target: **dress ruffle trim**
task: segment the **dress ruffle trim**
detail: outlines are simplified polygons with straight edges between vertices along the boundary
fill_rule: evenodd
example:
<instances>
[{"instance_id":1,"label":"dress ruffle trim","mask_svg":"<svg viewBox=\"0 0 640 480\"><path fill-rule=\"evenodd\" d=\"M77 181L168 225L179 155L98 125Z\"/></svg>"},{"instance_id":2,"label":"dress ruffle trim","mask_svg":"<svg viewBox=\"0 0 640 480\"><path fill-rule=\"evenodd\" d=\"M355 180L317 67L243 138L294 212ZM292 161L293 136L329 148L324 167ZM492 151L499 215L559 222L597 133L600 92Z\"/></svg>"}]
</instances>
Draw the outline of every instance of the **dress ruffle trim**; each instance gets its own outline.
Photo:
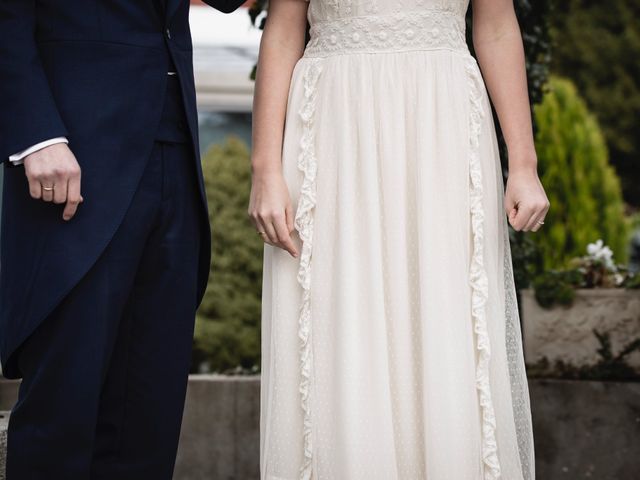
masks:
<instances>
[{"instance_id":1,"label":"dress ruffle trim","mask_svg":"<svg viewBox=\"0 0 640 480\"><path fill-rule=\"evenodd\" d=\"M483 96L480 87L482 80L475 60L471 56L465 66L469 80L470 94L470 161L469 165L470 183L470 206L473 250L470 269L470 280L472 300L471 306L478 358L476 368L476 387L478 391L482 420L482 452L484 467L484 480L499 480L501 475L496 436L496 421L489 378L491 349L486 317L486 305L488 297L488 279L484 265L483 247L484 241L484 218L482 173L479 155L481 120L484 114L482 103Z\"/></svg>"},{"instance_id":2,"label":"dress ruffle trim","mask_svg":"<svg viewBox=\"0 0 640 480\"><path fill-rule=\"evenodd\" d=\"M310 386L312 362L311 327L311 264L314 220L313 213L316 203L316 181L317 163L315 153L314 118L316 103L316 86L321 70L320 61L314 60L308 63L303 77L304 101L299 113L302 123L303 131L300 145L301 149L298 160L298 168L303 174L303 178L298 205L294 220L296 229L302 241L302 249L300 257L297 279L303 290L302 302L299 316L298 333L300 341L300 359L301 377L299 389L301 396L301 404L303 412L304 457L300 472L300 480L310 480L312 476L312 465L313 455Z\"/></svg>"}]
</instances>

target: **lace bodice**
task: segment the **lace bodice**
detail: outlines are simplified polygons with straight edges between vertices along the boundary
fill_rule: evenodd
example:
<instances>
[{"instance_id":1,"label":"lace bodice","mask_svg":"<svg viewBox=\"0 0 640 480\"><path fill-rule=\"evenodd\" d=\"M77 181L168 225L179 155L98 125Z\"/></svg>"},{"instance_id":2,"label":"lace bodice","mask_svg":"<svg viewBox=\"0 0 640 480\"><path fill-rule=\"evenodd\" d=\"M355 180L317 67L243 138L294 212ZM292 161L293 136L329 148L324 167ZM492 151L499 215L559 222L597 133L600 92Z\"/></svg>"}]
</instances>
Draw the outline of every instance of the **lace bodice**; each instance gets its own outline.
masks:
<instances>
[{"instance_id":1,"label":"lace bodice","mask_svg":"<svg viewBox=\"0 0 640 480\"><path fill-rule=\"evenodd\" d=\"M375 53L381 51L396 51L420 49L445 49L467 51L465 36L465 14L470 0L310 0L308 17L311 28L311 39L305 52L306 57L324 57L338 54L361 53Z\"/></svg>"},{"instance_id":2,"label":"lace bodice","mask_svg":"<svg viewBox=\"0 0 640 480\"><path fill-rule=\"evenodd\" d=\"M311 25L321 22L371 15L390 15L402 13L411 14L431 11L435 16L439 11L464 17L470 0L310 0L309 19Z\"/></svg>"}]
</instances>

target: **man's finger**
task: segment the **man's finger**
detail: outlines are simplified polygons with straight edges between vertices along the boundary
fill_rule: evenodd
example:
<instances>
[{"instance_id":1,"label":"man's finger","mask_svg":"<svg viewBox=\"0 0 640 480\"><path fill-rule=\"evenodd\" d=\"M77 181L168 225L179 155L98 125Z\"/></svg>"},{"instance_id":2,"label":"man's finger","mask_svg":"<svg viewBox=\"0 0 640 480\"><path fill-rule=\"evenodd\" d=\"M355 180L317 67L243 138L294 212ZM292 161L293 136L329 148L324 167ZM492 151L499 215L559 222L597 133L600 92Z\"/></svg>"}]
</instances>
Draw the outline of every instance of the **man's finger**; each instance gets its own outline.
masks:
<instances>
[{"instance_id":1,"label":"man's finger","mask_svg":"<svg viewBox=\"0 0 640 480\"><path fill-rule=\"evenodd\" d=\"M56 204L61 204L66 203L67 199L68 185L68 179L60 179L55 183L55 187L53 191L53 202Z\"/></svg>"},{"instance_id":2,"label":"man's finger","mask_svg":"<svg viewBox=\"0 0 640 480\"><path fill-rule=\"evenodd\" d=\"M40 200L42 197L42 187L40 181L32 178L28 178L29 191L30 195L33 199Z\"/></svg>"},{"instance_id":3,"label":"man's finger","mask_svg":"<svg viewBox=\"0 0 640 480\"><path fill-rule=\"evenodd\" d=\"M63 214L63 219L67 221L75 216L77 209L79 205L82 201L81 190L81 183L79 175L78 177L73 177L69 180L68 184L68 188L67 201Z\"/></svg>"},{"instance_id":4,"label":"man's finger","mask_svg":"<svg viewBox=\"0 0 640 480\"><path fill-rule=\"evenodd\" d=\"M46 202L52 202L54 198L55 184L53 180L45 179L40 179L41 189L41 199Z\"/></svg>"}]
</instances>

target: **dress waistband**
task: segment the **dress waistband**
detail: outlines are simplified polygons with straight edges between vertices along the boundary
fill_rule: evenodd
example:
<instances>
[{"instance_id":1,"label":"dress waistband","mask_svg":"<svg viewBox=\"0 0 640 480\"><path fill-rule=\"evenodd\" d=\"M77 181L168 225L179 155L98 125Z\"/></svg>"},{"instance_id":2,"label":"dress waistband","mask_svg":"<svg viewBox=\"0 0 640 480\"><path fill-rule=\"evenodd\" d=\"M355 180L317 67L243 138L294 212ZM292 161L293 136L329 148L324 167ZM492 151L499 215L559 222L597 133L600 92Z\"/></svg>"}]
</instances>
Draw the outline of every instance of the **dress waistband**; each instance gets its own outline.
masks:
<instances>
[{"instance_id":1,"label":"dress waistband","mask_svg":"<svg viewBox=\"0 0 640 480\"><path fill-rule=\"evenodd\" d=\"M448 49L468 53L465 35L465 18L456 12L433 10L425 10L393 14L350 17L312 23L310 31L311 38L304 52L304 57L324 57L360 53L378 53L400 51Z\"/></svg>"}]
</instances>

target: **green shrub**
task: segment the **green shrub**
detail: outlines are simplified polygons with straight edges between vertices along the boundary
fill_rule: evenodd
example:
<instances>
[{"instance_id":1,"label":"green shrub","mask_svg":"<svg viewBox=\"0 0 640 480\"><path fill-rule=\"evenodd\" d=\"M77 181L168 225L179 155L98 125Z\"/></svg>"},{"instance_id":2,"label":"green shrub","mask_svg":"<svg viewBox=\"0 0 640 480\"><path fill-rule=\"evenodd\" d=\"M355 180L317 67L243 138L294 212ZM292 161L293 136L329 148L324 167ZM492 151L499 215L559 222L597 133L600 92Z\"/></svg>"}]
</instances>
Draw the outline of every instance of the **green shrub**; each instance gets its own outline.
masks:
<instances>
[{"instance_id":1,"label":"green shrub","mask_svg":"<svg viewBox=\"0 0 640 480\"><path fill-rule=\"evenodd\" d=\"M209 370L215 372L224 372L239 367L250 370L260 363L260 317L263 243L246 215L250 190L250 157L248 147L240 140L231 136L223 145L214 145L203 158L203 166L212 234L212 263L207 290L198 314L194 343L193 370Z\"/></svg>"},{"instance_id":2,"label":"green shrub","mask_svg":"<svg viewBox=\"0 0 640 480\"><path fill-rule=\"evenodd\" d=\"M594 116L590 113L571 82L567 80L554 78L550 81L549 90L541 104L534 108L538 128L536 142L541 178L551 204L545 227L533 236L542 254L544 268L548 270L563 267L570 259L581 255L588 243L600 238L615 252L615 260L619 263L624 263L628 253L628 226L624 216L624 209L618 176L608 162L608 152L602 133Z\"/></svg>"},{"instance_id":3,"label":"green shrub","mask_svg":"<svg viewBox=\"0 0 640 480\"><path fill-rule=\"evenodd\" d=\"M533 282L533 286L535 291L535 297L538 303L544 308L550 308L556 305L561 305L567 307L571 305L575 297L575 288L574 286L578 279L579 273L572 271L568 272L551 270L535 278Z\"/></svg>"}]
</instances>

